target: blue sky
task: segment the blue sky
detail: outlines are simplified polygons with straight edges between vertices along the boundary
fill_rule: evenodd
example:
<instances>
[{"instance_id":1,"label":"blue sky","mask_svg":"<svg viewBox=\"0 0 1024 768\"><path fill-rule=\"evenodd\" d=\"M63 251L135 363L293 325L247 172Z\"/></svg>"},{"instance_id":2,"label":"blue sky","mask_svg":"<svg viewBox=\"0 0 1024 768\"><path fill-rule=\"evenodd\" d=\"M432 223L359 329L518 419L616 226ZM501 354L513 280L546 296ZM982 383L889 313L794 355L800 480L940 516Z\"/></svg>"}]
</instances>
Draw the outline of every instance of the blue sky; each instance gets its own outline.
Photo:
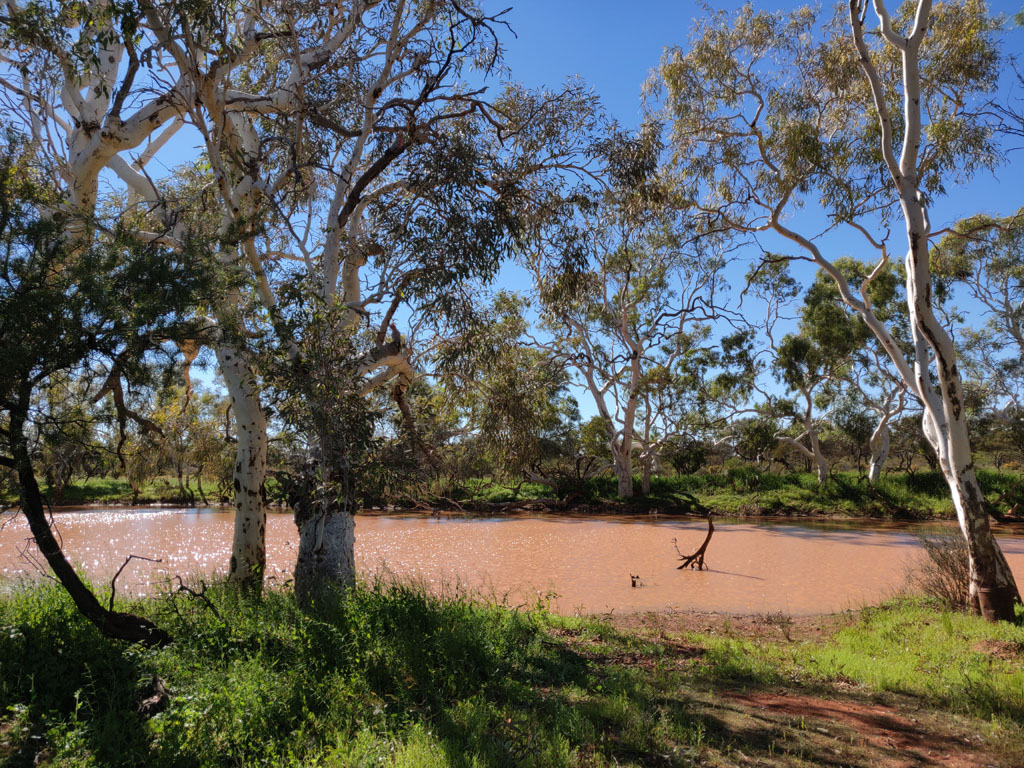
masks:
<instances>
[{"instance_id":1,"label":"blue sky","mask_svg":"<svg viewBox=\"0 0 1024 768\"><path fill-rule=\"evenodd\" d=\"M524 83L527 87L558 86L569 76L579 76L594 89L610 114L625 126L635 127L641 118L641 89L652 68L657 65L666 46L685 44L693 18L705 13L698 3L689 1L635 0L627 5L618 0L523 0L513 5L506 17L516 35L503 34L509 78ZM1004 215L1024 204L1024 185L1018 180L1024 176L1024 150L1011 154L1011 162L992 177L976 178L969 188L952 185L949 196L933 207L933 220L939 226L967 214L983 211ZM495 287L527 289L524 273L512 267L503 269ZM1024 53L1024 29L1007 29L1005 51L1020 56ZM1011 15L1021 9L1024 0L989 2L991 11ZM804 3L757 1L756 7L788 9ZM585 418L595 412L587 394L576 392ZM731 10L742 6L742 2L715 2L714 7ZM502 8L502 2L484 2L491 11ZM189 153L189 140L179 143L180 152ZM809 278L815 270L806 266L803 277ZM497 81L490 87L496 92L500 87Z\"/></svg>"},{"instance_id":2,"label":"blue sky","mask_svg":"<svg viewBox=\"0 0 1024 768\"><path fill-rule=\"evenodd\" d=\"M506 62L511 78L531 87L557 87L568 76L579 76L597 92L608 111L624 126L635 127L641 119L641 87L667 46L685 45L693 19L706 11L699 4L691 1L637 0L627 4L614 0L524 0L515 4L506 17L517 36L506 35ZM969 186L949 184L949 195L932 206L933 223L939 228L963 216L983 211L1005 216L1024 204L1024 149L1009 154L1009 162L992 176L975 177ZM1024 58L1024 29L1009 27L1005 33L1005 52ZM498 279L500 287L521 290L526 288L524 274L512 267L504 269ZM1023 8L1022 0L988 2L991 12L1011 16ZM586 392L575 390L584 420L597 412ZM754 7L788 10L806 3L760 1ZM806 281L812 278L816 268L806 264L795 266L794 273ZM742 2L714 2L715 9L735 10L742 6ZM838 251L848 246L841 236L828 241ZM745 269L739 266L729 278L735 287ZM835 256L864 254L835 252Z\"/></svg>"}]
</instances>

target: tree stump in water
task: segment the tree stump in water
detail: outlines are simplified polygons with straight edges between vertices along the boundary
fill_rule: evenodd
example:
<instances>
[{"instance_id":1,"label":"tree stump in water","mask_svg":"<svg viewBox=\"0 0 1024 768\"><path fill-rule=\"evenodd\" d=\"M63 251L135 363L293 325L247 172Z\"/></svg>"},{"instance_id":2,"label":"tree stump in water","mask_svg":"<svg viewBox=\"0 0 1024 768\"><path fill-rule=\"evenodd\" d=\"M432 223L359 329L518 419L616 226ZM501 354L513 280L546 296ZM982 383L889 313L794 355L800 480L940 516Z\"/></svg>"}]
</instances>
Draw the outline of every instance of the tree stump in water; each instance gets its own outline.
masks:
<instances>
[{"instance_id":1,"label":"tree stump in water","mask_svg":"<svg viewBox=\"0 0 1024 768\"><path fill-rule=\"evenodd\" d=\"M679 570L689 567L695 567L699 570L703 570L705 566L704 558L706 550L713 534L714 528L710 512L708 518L708 531L705 539L703 543L693 554L687 555L683 555L679 550L676 544L676 550L682 563L676 568Z\"/></svg>"}]
</instances>

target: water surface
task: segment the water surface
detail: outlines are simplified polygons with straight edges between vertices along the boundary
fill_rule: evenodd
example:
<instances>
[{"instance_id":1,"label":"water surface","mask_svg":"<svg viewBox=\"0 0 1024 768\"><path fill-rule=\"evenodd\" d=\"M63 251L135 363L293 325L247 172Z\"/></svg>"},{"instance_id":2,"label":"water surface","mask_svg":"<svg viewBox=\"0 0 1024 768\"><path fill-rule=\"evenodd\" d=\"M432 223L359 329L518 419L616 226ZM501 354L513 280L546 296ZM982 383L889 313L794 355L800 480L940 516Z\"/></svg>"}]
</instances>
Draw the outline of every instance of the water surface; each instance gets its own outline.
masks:
<instances>
[{"instance_id":1,"label":"water surface","mask_svg":"<svg viewBox=\"0 0 1024 768\"><path fill-rule=\"evenodd\" d=\"M869 526L827 522L718 521L707 555L708 571L678 570L673 538L687 554L705 539L706 521L661 518L524 516L496 518L433 517L425 515L362 514L356 518L356 563L361 575L384 571L401 577L419 579L437 589L464 588L504 600L512 606L545 603L561 613L658 611L670 609L752 613L783 611L792 615L807 615L860 607L889 597L900 588L908 559L920 555L916 538L904 525ZM70 559L94 580L108 580L129 554L163 560L159 563L132 561L118 580L118 589L139 594L151 592L173 576L223 573L229 560L233 512L217 509L94 509L55 514L56 525ZM33 549L24 519L8 512L0 529L0 577L31 576L39 572L31 562ZM267 515L268 579L286 581L294 564L297 533L290 514ZM999 537L1018 580L1024 578L1024 537ZM633 575L642 586L631 587Z\"/></svg>"}]
</instances>

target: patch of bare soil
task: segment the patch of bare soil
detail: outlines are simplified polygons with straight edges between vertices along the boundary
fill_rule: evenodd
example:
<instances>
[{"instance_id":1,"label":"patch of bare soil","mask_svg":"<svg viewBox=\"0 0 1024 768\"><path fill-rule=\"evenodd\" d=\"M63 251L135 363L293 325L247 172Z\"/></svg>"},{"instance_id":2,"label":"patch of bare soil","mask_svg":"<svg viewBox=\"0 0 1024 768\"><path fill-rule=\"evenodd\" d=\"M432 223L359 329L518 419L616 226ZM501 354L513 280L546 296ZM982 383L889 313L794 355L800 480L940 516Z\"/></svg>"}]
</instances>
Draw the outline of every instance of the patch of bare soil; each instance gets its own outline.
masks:
<instances>
[{"instance_id":1,"label":"patch of bare soil","mask_svg":"<svg viewBox=\"0 0 1024 768\"><path fill-rule=\"evenodd\" d=\"M683 667L689 660L703 656L706 652L703 647L668 638L659 638L659 643L666 649L663 654L655 655L637 650L618 650L607 653L602 647L602 640L598 637L582 635L578 630L565 628L551 630L550 635L566 640L574 653L596 663L642 668L647 670Z\"/></svg>"},{"instance_id":2,"label":"patch of bare soil","mask_svg":"<svg viewBox=\"0 0 1024 768\"><path fill-rule=\"evenodd\" d=\"M736 690L728 683L708 688L706 681L691 688L683 676L676 693L707 726L716 746L706 747L698 764L712 766L770 766L774 768L805 768L809 766L880 768L1022 768L1020 744L1007 742L985 729L982 722L922 706L919 700L894 694L872 695L852 681L814 682L813 694L799 684L772 690ZM813 617L791 617L779 615L732 616L708 613L683 612L616 616L609 619L616 632L656 643L662 647L652 654L630 647L620 650L587 633L568 628L552 631L577 653L597 663L633 667L656 674L661 670L685 670L693 659L702 657L706 650L688 632L715 634L776 643L827 637L858 619L855 613ZM1003 658L1024 658L1024 648L1011 643L987 643L976 650Z\"/></svg>"},{"instance_id":3,"label":"patch of bare soil","mask_svg":"<svg viewBox=\"0 0 1024 768\"><path fill-rule=\"evenodd\" d=\"M783 613L740 615L691 611L666 611L605 616L616 630L665 643L668 638L681 633L693 632L751 639L781 640L813 640L829 637L840 629L855 622L858 614L854 612L814 616L793 617Z\"/></svg>"},{"instance_id":4,"label":"patch of bare soil","mask_svg":"<svg viewBox=\"0 0 1024 768\"><path fill-rule=\"evenodd\" d=\"M972 647L974 651L980 653L1007 661L1016 661L1024 658L1024 645L1019 643L994 640L987 640L979 642Z\"/></svg>"},{"instance_id":5,"label":"patch of bare soil","mask_svg":"<svg viewBox=\"0 0 1024 768\"><path fill-rule=\"evenodd\" d=\"M812 696L762 691L744 693L724 691L721 696L745 709L791 727L795 726L816 738L823 736L835 743L829 750L838 756L869 758L874 768L914 768L918 766L938 766L942 768L978 768L1001 765L999 758L981 743L982 739L951 730L927 714L917 713L913 717L892 707L848 699L828 699Z\"/></svg>"}]
</instances>

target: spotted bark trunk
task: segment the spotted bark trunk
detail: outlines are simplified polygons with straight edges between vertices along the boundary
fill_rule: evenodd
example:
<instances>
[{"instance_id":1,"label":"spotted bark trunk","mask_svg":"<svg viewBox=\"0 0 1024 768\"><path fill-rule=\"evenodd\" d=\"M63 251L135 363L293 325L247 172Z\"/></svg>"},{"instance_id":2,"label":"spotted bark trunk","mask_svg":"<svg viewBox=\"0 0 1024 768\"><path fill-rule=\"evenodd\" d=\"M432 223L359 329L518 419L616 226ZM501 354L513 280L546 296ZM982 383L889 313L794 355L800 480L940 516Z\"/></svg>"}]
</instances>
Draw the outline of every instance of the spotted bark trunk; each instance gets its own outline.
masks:
<instances>
[{"instance_id":1,"label":"spotted bark trunk","mask_svg":"<svg viewBox=\"0 0 1024 768\"><path fill-rule=\"evenodd\" d=\"M235 514L235 521L228 580L246 589L258 592L262 589L266 560L265 539L266 517L264 485L267 459L267 422L261 406L259 392L255 376L245 358L245 352L229 344L223 343L217 346L217 357L227 386L235 422L237 441L233 478Z\"/></svg>"},{"instance_id":2,"label":"spotted bark trunk","mask_svg":"<svg viewBox=\"0 0 1024 768\"><path fill-rule=\"evenodd\" d=\"M967 543L970 565L969 599L973 609L991 620L1014 621L1014 603L1021 599L1013 574L991 530L983 495L975 473L969 434L963 387L952 340L932 311L928 243L928 218L919 195L902 197L910 247L907 254L907 290L915 355L916 390L924 406L923 425L925 436L936 452L940 467L950 489L959 524ZM933 375L938 384L937 391L932 382ZM934 359L934 369L929 364L929 358Z\"/></svg>"}]
</instances>

